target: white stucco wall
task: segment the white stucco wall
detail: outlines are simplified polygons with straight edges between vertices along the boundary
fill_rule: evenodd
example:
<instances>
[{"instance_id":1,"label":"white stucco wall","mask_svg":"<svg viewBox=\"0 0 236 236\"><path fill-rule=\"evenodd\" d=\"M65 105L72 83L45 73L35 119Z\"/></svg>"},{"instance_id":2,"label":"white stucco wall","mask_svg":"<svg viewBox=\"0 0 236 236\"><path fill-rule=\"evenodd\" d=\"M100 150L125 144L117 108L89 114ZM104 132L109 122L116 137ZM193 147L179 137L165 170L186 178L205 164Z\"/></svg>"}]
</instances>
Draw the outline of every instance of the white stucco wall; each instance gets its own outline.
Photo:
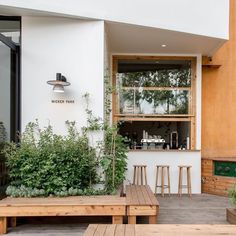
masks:
<instances>
[{"instance_id":1,"label":"white stucco wall","mask_svg":"<svg viewBox=\"0 0 236 236\"><path fill-rule=\"evenodd\" d=\"M155 191L156 169L156 165L170 165L170 179L171 193L174 194L178 193L178 176L179 172L178 165L192 165L191 171L191 175L192 193L197 194L201 193L201 152L199 151L149 151L130 151L128 154L128 169L126 177L128 183L132 183L133 179L133 165L147 165L147 179L148 183L153 191ZM184 171L183 176L183 184L186 184L186 171ZM165 172L165 184L167 184L167 175ZM182 193L186 193L186 189L184 189ZM160 188L158 188L158 192L160 192ZM160 180L160 174L159 176L159 182ZM167 189L164 191L168 192Z\"/></svg>"},{"instance_id":2,"label":"white stucco wall","mask_svg":"<svg viewBox=\"0 0 236 236\"><path fill-rule=\"evenodd\" d=\"M145 26L166 29L219 38L228 39L229 7L229 0L177 0L134 0L102 0L98 1L90 0L50 0L36 0L32 1L26 0L0 0L0 5L2 5L2 12L5 13L7 12L25 14L29 13L49 15L50 14L72 17L81 17L111 21Z\"/></svg>"},{"instance_id":3,"label":"white stucco wall","mask_svg":"<svg viewBox=\"0 0 236 236\"><path fill-rule=\"evenodd\" d=\"M64 134L65 130L65 120L76 121L79 127L86 125L85 107L85 103L81 96L88 92L91 98L91 108L96 116L103 117L103 86L104 64L104 21L85 21L62 18L44 17L22 17L22 130L28 122L38 119L41 125L47 125L49 121L53 125L55 132ZM65 88L65 94L54 93L51 86L46 82L55 78L57 72L62 73L72 85ZM74 104L55 104L51 103L52 99L61 99L74 100Z\"/></svg>"},{"instance_id":4,"label":"white stucco wall","mask_svg":"<svg viewBox=\"0 0 236 236\"><path fill-rule=\"evenodd\" d=\"M7 134L7 138L9 141L10 135L10 81L11 77L10 72L11 71L10 66L10 57L11 53L9 48L1 43L0 44L0 121L2 121L6 130Z\"/></svg>"}]
</instances>

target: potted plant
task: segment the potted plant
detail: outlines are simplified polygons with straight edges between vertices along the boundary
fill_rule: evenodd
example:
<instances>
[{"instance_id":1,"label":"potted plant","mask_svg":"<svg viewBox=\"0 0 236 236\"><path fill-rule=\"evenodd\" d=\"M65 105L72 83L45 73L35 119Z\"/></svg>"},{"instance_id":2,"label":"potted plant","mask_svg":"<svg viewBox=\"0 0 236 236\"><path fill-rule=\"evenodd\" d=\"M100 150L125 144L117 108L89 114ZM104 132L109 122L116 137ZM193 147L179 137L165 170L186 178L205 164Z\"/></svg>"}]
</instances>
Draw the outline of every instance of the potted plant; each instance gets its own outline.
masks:
<instances>
[{"instance_id":1,"label":"potted plant","mask_svg":"<svg viewBox=\"0 0 236 236\"><path fill-rule=\"evenodd\" d=\"M231 224L236 224L236 208L227 208L226 211L227 221ZM230 192L230 197L232 202L236 207L236 183L233 188L232 188Z\"/></svg>"}]
</instances>

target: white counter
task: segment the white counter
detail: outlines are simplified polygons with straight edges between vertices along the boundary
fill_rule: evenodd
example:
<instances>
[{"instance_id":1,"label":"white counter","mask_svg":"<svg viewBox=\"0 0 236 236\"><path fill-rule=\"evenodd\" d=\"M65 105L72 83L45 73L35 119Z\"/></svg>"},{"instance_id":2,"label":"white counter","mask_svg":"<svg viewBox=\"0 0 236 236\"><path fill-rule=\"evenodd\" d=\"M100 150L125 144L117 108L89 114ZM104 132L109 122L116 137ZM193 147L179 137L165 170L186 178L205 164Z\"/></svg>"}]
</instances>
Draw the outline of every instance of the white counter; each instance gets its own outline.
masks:
<instances>
[{"instance_id":1,"label":"white counter","mask_svg":"<svg viewBox=\"0 0 236 236\"><path fill-rule=\"evenodd\" d=\"M183 151L175 150L164 151L152 150L154 151L148 150L147 151L141 150L135 150L133 151L129 151L128 156L128 170L126 175L128 184L130 181L132 184L133 176L133 165L147 165L147 175L148 183L154 192L155 187L156 169L156 165L170 165L170 171L171 193L178 194L178 165L192 165L191 172L192 193L197 194L201 193L201 153L199 150L193 151L187 150ZM184 171L183 180L183 184L187 183L186 182L186 174ZM184 189L183 192L187 190Z\"/></svg>"}]
</instances>

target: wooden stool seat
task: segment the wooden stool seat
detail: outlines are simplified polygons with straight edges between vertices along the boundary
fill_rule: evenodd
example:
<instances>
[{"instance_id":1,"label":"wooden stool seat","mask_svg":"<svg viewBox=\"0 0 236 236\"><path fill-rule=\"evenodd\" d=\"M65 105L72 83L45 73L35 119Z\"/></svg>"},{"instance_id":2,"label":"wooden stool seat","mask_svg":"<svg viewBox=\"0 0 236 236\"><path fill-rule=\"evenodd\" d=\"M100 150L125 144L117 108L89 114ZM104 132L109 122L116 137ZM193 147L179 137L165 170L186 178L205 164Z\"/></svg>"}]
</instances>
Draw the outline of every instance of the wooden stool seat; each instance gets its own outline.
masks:
<instances>
[{"instance_id":1,"label":"wooden stool seat","mask_svg":"<svg viewBox=\"0 0 236 236\"><path fill-rule=\"evenodd\" d=\"M133 183L135 185L147 185L147 178L146 167L148 166L144 165L134 165Z\"/></svg>"},{"instance_id":2,"label":"wooden stool seat","mask_svg":"<svg viewBox=\"0 0 236 236\"><path fill-rule=\"evenodd\" d=\"M157 189L160 188L161 188L161 194L163 198L164 196L164 189L167 188L168 188L169 195L170 197L170 178L169 165L157 165L156 168L156 177L155 192L156 196L157 194ZM164 177L165 179L165 169L166 171L168 180L168 184L165 184ZM161 178L161 183L159 186L158 181L159 174L159 170L160 168Z\"/></svg>"},{"instance_id":3,"label":"wooden stool seat","mask_svg":"<svg viewBox=\"0 0 236 236\"><path fill-rule=\"evenodd\" d=\"M182 165L178 166L179 168L179 179L178 190L178 194L181 198L183 188L187 188L187 191L190 198L192 194L191 191L192 191L191 188L191 167L193 166L187 165ZM187 184L183 184L183 170L186 169L187 179Z\"/></svg>"}]
</instances>

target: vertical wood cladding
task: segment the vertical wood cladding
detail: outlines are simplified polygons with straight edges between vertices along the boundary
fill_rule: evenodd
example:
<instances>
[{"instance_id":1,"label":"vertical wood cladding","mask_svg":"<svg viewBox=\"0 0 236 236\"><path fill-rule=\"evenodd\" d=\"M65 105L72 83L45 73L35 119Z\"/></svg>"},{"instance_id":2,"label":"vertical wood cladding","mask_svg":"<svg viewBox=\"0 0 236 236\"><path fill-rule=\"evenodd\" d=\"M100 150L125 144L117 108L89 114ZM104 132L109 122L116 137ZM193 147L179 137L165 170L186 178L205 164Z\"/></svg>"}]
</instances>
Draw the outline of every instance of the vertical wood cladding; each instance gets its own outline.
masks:
<instances>
[{"instance_id":1,"label":"vertical wood cladding","mask_svg":"<svg viewBox=\"0 0 236 236\"><path fill-rule=\"evenodd\" d=\"M207 64L221 65L219 68L203 67L202 77L202 158L210 158L221 157L223 158L236 157L236 124L235 120L236 114L236 0L230 0L230 32L229 41L224 44L213 56L211 61Z\"/></svg>"},{"instance_id":2,"label":"vertical wood cladding","mask_svg":"<svg viewBox=\"0 0 236 236\"><path fill-rule=\"evenodd\" d=\"M236 13L236 0L230 0L230 32L229 39L213 56L211 61L204 61L208 58L204 58L203 63L215 65L222 65L219 67L203 67L202 74L202 153L202 192L220 195L228 195L228 191L236 182L236 178L228 177L215 176L214 173L213 159L217 158L221 158L222 161L236 157L236 124L235 120L236 114Z\"/></svg>"}]
</instances>

